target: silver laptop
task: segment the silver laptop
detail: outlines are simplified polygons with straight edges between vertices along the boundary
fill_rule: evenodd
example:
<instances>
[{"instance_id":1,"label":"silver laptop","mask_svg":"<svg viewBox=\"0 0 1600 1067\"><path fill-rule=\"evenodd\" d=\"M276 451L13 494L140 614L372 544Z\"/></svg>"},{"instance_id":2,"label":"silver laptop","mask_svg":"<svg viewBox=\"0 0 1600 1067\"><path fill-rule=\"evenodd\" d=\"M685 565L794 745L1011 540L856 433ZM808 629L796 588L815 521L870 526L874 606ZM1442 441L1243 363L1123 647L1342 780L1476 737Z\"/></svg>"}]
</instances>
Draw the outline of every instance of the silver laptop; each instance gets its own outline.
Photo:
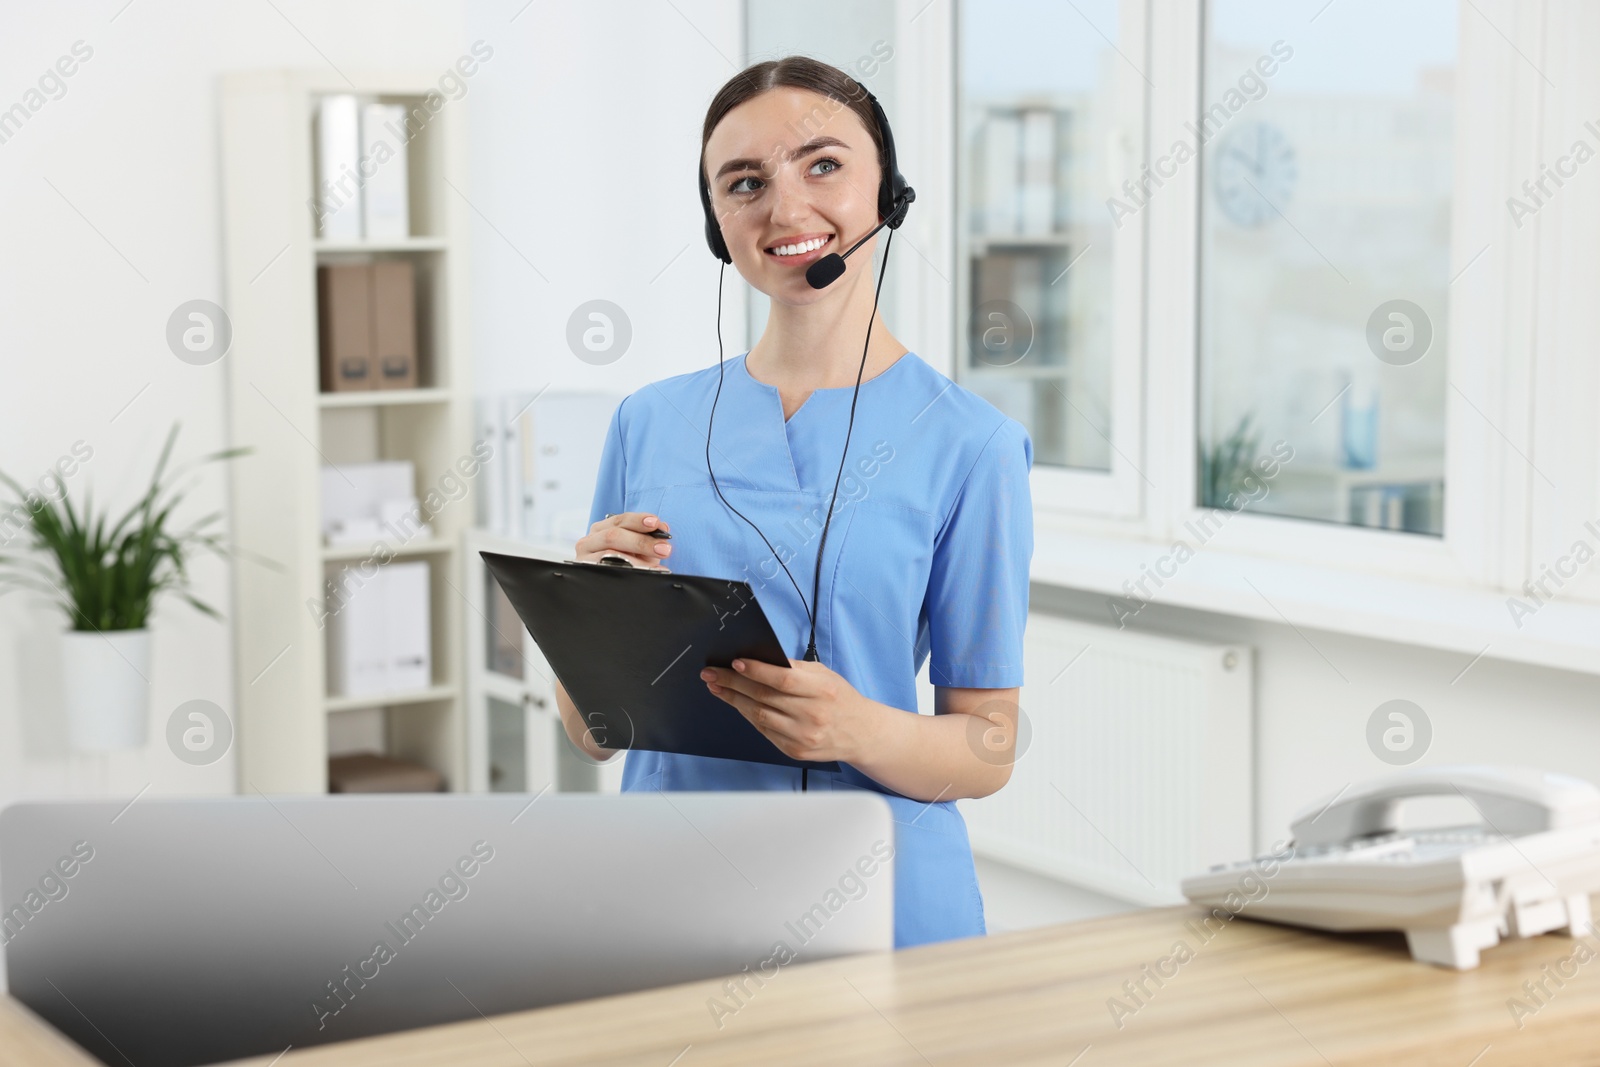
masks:
<instances>
[{"instance_id":1,"label":"silver laptop","mask_svg":"<svg viewBox=\"0 0 1600 1067\"><path fill-rule=\"evenodd\" d=\"M648 793L613 795L287 796L16 804L0 812L0 927L12 995L106 1063L185 1067L720 975L750 973L722 1006L733 1013L789 964L893 947L893 824L888 804L872 793Z\"/></svg>"}]
</instances>

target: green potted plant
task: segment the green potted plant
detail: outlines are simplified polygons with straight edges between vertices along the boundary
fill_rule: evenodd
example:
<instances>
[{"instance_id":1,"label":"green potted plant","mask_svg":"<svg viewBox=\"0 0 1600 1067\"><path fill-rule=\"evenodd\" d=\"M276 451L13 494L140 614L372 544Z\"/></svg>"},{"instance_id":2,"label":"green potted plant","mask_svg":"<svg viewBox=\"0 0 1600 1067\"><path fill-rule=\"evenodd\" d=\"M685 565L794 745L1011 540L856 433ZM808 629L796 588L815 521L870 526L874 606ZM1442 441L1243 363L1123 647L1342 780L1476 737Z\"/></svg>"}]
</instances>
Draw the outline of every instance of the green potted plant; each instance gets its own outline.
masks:
<instances>
[{"instance_id":1,"label":"green potted plant","mask_svg":"<svg viewBox=\"0 0 1600 1067\"><path fill-rule=\"evenodd\" d=\"M108 514L96 514L87 490L81 514L73 507L64 479L55 479L61 490L58 499L25 488L1 471L0 482L18 496L9 513L25 512L29 541L24 552L0 552L0 594L21 590L43 594L63 610L69 622L61 654L69 740L75 750L94 751L143 746L147 733L150 663L150 617L157 599L171 592L205 614L220 619L220 613L191 594L188 563L198 551L227 556L228 548L211 528L223 515L217 511L182 529L174 528L173 515L190 487L173 485L192 467L245 454L248 448L215 452L167 474L167 464L180 426L173 424L146 492L108 529Z\"/></svg>"},{"instance_id":2,"label":"green potted plant","mask_svg":"<svg viewBox=\"0 0 1600 1067\"><path fill-rule=\"evenodd\" d=\"M1229 498L1241 490L1260 451L1260 433L1251 429L1252 413L1245 413L1226 439L1201 449L1199 458L1200 468L1200 502L1203 507L1236 509Z\"/></svg>"}]
</instances>

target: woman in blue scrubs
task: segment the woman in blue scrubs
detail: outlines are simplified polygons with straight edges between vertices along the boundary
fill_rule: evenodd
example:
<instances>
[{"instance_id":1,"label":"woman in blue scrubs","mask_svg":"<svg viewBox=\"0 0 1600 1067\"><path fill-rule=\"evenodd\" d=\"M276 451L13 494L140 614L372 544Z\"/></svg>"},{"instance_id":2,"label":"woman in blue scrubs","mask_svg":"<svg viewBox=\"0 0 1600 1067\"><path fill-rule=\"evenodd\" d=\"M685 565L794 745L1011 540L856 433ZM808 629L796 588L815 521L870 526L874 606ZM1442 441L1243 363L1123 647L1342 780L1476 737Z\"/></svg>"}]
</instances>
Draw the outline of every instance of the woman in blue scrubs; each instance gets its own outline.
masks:
<instances>
[{"instance_id":1,"label":"woman in blue scrubs","mask_svg":"<svg viewBox=\"0 0 1600 1067\"><path fill-rule=\"evenodd\" d=\"M702 674L712 692L738 709L785 754L799 760L840 762L838 773L641 750L626 753L623 790L872 790L886 797L894 813L895 945L901 947L985 933L983 906L965 826L954 800L986 796L1006 784L1014 743L1033 542L1030 437L1023 426L933 368L893 337L877 312L872 263L877 236L846 260L843 277L819 290L806 282L806 267L828 253L847 249L880 222L878 190L885 171L882 137L864 88L838 69L802 56L755 65L729 81L714 99L704 125L701 163L721 236L740 275L771 298L770 320L754 349L714 367L659 380L625 397L609 423L588 533L575 547L578 560L621 552L637 565L748 581L790 655L790 668L748 661ZM614 755L586 733L580 713L558 685L558 701L570 739L598 759ZM918 715L916 679L926 661L936 693L934 715ZM816 661L806 659L818 548L822 573L815 606Z\"/></svg>"}]
</instances>

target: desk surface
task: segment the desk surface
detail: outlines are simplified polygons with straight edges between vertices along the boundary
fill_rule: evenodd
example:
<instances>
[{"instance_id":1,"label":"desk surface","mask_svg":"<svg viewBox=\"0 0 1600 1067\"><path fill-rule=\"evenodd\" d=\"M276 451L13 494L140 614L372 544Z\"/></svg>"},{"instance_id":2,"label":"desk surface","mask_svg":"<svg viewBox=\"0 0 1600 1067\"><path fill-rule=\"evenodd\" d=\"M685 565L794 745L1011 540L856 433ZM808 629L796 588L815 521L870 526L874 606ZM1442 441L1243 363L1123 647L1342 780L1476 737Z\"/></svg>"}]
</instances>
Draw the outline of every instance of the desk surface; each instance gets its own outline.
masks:
<instances>
[{"instance_id":1,"label":"desk surface","mask_svg":"<svg viewBox=\"0 0 1600 1067\"><path fill-rule=\"evenodd\" d=\"M1328 935L1235 918L1203 940L1196 929L1203 910L1187 906L1139 911L1078 923L780 968L762 987L735 1001L716 980L698 982L237 1061L241 1067L338 1067L372 1065L687 1067L841 1063L884 1065L1129 1065L1225 1063L1238 1067L1341 1064L1473 1067L1537 1063L1542 1067L1600 1063L1600 955L1593 942L1554 935L1504 942L1485 953L1480 968L1460 973L1413 962L1399 934ZM0 1002L0 1065L80 1065L93 1063L9 998ZM1142 1007L1123 988L1174 951L1182 940L1189 958L1162 965L1161 985L1146 977ZM1563 984L1547 978L1542 1006L1522 988L1553 971ZM1108 1002L1114 997L1129 1009L1117 1025ZM1510 998L1520 998L1532 1011L1514 1019ZM724 1004L720 1028L709 1005Z\"/></svg>"}]
</instances>

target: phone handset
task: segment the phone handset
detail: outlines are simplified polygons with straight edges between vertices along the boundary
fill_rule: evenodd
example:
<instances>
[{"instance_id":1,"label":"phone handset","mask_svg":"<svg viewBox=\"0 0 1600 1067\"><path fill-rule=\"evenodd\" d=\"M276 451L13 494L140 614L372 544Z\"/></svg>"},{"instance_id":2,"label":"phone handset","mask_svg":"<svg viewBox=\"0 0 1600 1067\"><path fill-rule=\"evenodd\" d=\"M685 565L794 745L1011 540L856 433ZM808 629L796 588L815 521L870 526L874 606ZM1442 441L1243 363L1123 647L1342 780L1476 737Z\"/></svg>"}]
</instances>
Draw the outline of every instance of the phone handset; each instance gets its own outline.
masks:
<instances>
[{"instance_id":1,"label":"phone handset","mask_svg":"<svg viewBox=\"0 0 1600 1067\"><path fill-rule=\"evenodd\" d=\"M1333 846L1364 836L1397 831L1400 802L1410 797L1462 795L1480 812L1488 829L1509 837L1600 821L1600 790L1587 781L1563 774L1530 768L1475 765L1454 765L1406 769L1304 807L1290 824L1296 847Z\"/></svg>"}]
</instances>

